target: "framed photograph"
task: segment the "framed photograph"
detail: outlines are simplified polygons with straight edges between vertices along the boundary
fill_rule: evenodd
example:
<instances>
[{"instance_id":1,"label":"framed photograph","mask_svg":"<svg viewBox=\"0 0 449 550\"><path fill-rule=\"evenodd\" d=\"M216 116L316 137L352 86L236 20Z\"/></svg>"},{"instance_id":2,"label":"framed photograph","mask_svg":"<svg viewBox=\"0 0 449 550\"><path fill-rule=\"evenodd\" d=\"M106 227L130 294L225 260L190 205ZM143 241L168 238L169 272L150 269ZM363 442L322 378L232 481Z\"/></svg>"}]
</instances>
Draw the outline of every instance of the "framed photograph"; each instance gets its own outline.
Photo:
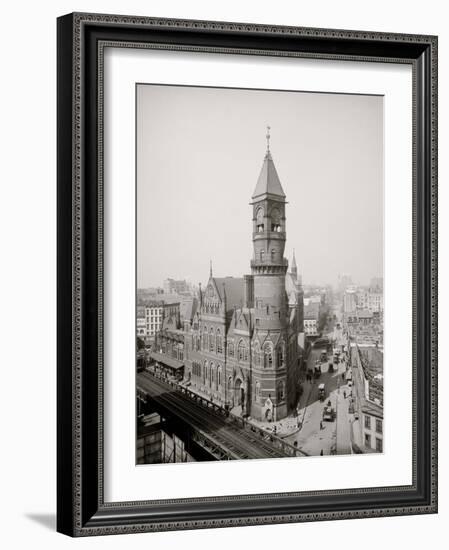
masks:
<instances>
[{"instance_id":1,"label":"framed photograph","mask_svg":"<svg viewBox=\"0 0 449 550\"><path fill-rule=\"evenodd\" d=\"M429 513L437 512L437 37L430 36L78 13L58 18L58 532L79 536Z\"/></svg>"}]
</instances>

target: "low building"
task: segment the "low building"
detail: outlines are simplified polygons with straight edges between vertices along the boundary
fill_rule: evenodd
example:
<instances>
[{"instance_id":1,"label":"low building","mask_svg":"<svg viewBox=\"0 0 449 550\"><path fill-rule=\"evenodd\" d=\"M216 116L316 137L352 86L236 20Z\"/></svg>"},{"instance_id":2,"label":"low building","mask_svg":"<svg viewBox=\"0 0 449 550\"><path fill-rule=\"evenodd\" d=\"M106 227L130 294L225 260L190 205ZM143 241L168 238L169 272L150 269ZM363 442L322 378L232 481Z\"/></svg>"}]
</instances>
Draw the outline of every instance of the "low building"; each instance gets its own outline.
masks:
<instances>
[{"instance_id":1,"label":"low building","mask_svg":"<svg viewBox=\"0 0 449 550\"><path fill-rule=\"evenodd\" d=\"M141 305L137 306L136 317L136 336L142 339L146 345L154 343L155 336L162 328L165 319L175 317L177 326L180 324L180 302L167 302L164 300L147 301L145 305Z\"/></svg>"},{"instance_id":2,"label":"low building","mask_svg":"<svg viewBox=\"0 0 449 550\"><path fill-rule=\"evenodd\" d=\"M378 290L362 290L364 289L358 291L356 296L357 300L357 309L367 310L373 313L383 312L383 293Z\"/></svg>"},{"instance_id":3,"label":"low building","mask_svg":"<svg viewBox=\"0 0 449 550\"><path fill-rule=\"evenodd\" d=\"M137 317L137 324L136 331L137 337L142 338L140 339L145 340L146 332L146 324L145 317Z\"/></svg>"},{"instance_id":4,"label":"low building","mask_svg":"<svg viewBox=\"0 0 449 550\"><path fill-rule=\"evenodd\" d=\"M146 331L145 309L143 305L138 305L136 309L136 336L141 339L145 341Z\"/></svg>"},{"instance_id":5,"label":"low building","mask_svg":"<svg viewBox=\"0 0 449 550\"><path fill-rule=\"evenodd\" d=\"M352 401L357 420L353 424L354 448L360 452L383 452L383 353L379 348L371 346L360 346L354 342L351 347L351 364L353 388Z\"/></svg>"},{"instance_id":6,"label":"low building","mask_svg":"<svg viewBox=\"0 0 449 550\"><path fill-rule=\"evenodd\" d=\"M309 298L304 298L304 331L306 336L310 337L314 337L319 335L319 326L320 306L320 302L316 301L313 301Z\"/></svg>"},{"instance_id":7,"label":"low building","mask_svg":"<svg viewBox=\"0 0 449 550\"><path fill-rule=\"evenodd\" d=\"M373 314L370 310L366 309L364 310L357 310L357 312L356 316L359 323L363 325L368 325L372 323L373 321Z\"/></svg>"}]
</instances>

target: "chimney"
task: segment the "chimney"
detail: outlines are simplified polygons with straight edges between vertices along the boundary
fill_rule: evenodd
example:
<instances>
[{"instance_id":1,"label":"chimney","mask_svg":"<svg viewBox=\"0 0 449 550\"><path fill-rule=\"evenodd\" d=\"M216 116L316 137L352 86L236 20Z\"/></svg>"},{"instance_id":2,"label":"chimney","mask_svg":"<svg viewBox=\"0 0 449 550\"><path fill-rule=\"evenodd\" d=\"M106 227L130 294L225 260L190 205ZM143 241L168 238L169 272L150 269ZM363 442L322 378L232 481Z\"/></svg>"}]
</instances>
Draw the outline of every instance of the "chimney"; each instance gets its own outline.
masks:
<instances>
[{"instance_id":1,"label":"chimney","mask_svg":"<svg viewBox=\"0 0 449 550\"><path fill-rule=\"evenodd\" d=\"M253 275L244 275L244 307L249 308L254 308L254 279Z\"/></svg>"}]
</instances>

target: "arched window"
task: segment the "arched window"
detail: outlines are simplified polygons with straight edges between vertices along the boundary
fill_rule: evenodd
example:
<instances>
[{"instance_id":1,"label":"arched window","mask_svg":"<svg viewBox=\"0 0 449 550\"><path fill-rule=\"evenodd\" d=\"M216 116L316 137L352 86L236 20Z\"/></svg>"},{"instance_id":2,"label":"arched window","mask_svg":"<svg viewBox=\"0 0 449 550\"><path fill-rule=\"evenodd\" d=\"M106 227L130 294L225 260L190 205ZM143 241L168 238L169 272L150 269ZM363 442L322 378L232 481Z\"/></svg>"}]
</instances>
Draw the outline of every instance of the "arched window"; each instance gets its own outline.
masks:
<instances>
[{"instance_id":1,"label":"arched window","mask_svg":"<svg viewBox=\"0 0 449 550\"><path fill-rule=\"evenodd\" d=\"M258 233L260 233L264 231L264 212L263 208L259 208L257 211L256 218L256 229Z\"/></svg>"},{"instance_id":2,"label":"arched window","mask_svg":"<svg viewBox=\"0 0 449 550\"><path fill-rule=\"evenodd\" d=\"M210 328L209 337L209 349L210 351L214 351L214 333L213 328Z\"/></svg>"},{"instance_id":3,"label":"arched window","mask_svg":"<svg viewBox=\"0 0 449 550\"><path fill-rule=\"evenodd\" d=\"M284 400L285 396L285 385L283 381L279 381L277 385L277 399L278 403Z\"/></svg>"},{"instance_id":4,"label":"arched window","mask_svg":"<svg viewBox=\"0 0 449 550\"><path fill-rule=\"evenodd\" d=\"M221 386L222 380L221 381L222 375L222 371L220 364L217 368L217 389L220 390L221 390Z\"/></svg>"},{"instance_id":5,"label":"arched window","mask_svg":"<svg viewBox=\"0 0 449 550\"><path fill-rule=\"evenodd\" d=\"M263 262L264 260L264 250L260 250L260 261Z\"/></svg>"},{"instance_id":6,"label":"arched window","mask_svg":"<svg viewBox=\"0 0 449 550\"><path fill-rule=\"evenodd\" d=\"M204 326L203 331L203 339L202 346L203 350L207 350L208 346L208 335L207 328L208 327Z\"/></svg>"},{"instance_id":7,"label":"arched window","mask_svg":"<svg viewBox=\"0 0 449 550\"><path fill-rule=\"evenodd\" d=\"M234 357L234 346L233 342L229 342L228 345L228 353L229 357Z\"/></svg>"},{"instance_id":8,"label":"arched window","mask_svg":"<svg viewBox=\"0 0 449 550\"><path fill-rule=\"evenodd\" d=\"M256 381L255 386L255 398L256 402L259 402L260 398L260 382L258 381Z\"/></svg>"},{"instance_id":9,"label":"arched window","mask_svg":"<svg viewBox=\"0 0 449 550\"><path fill-rule=\"evenodd\" d=\"M285 343L283 342L281 342L277 349L278 361L278 365L280 366L284 366L285 345Z\"/></svg>"},{"instance_id":10,"label":"arched window","mask_svg":"<svg viewBox=\"0 0 449 550\"><path fill-rule=\"evenodd\" d=\"M271 251L271 261L273 262L275 259L275 251L273 248Z\"/></svg>"},{"instance_id":11,"label":"arched window","mask_svg":"<svg viewBox=\"0 0 449 550\"><path fill-rule=\"evenodd\" d=\"M273 364L273 351L272 344L268 342L264 345L264 367L267 368L271 368Z\"/></svg>"},{"instance_id":12,"label":"arched window","mask_svg":"<svg viewBox=\"0 0 449 550\"><path fill-rule=\"evenodd\" d=\"M223 350L222 339L220 329L217 329L216 336L216 349L217 353L221 354Z\"/></svg>"},{"instance_id":13,"label":"arched window","mask_svg":"<svg viewBox=\"0 0 449 550\"><path fill-rule=\"evenodd\" d=\"M280 218L280 211L276 208L274 208L271 212L271 220L272 224L271 227L271 231L275 232L279 232L281 231Z\"/></svg>"},{"instance_id":14,"label":"arched window","mask_svg":"<svg viewBox=\"0 0 449 550\"><path fill-rule=\"evenodd\" d=\"M212 389L216 389L216 372L215 365L212 363L211 362L210 369L210 385Z\"/></svg>"},{"instance_id":15,"label":"arched window","mask_svg":"<svg viewBox=\"0 0 449 550\"><path fill-rule=\"evenodd\" d=\"M238 345L238 360L241 361L247 361L248 359L248 351L245 342L242 340L241 339Z\"/></svg>"},{"instance_id":16,"label":"arched window","mask_svg":"<svg viewBox=\"0 0 449 550\"><path fill-rule=\"evenodd\" d=\"M206 384L207 374L207 361L204 361L203 372L203 384Z\"/></svg>"}]
</instances>

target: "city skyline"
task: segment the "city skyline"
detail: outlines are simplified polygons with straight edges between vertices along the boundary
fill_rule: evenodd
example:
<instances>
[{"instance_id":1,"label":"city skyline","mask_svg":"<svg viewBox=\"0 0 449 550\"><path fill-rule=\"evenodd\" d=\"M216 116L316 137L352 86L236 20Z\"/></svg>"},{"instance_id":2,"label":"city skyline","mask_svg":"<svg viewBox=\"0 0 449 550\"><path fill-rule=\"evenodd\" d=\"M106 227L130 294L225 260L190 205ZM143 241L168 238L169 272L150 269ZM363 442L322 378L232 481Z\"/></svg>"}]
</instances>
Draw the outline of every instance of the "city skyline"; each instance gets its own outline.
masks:
<instances>
[{"instance_id":1,"label":"city skyline","mask_svg":"<svg viewBox=\"0 0 449 550\"><path fill-rule=\"evenodd\" d=\"M195 282L186 277L167 277L162 281L158 284L141 287L136 288L139 291L143 291L151 289L163 290L163 285L164 281L171 279L177 281L184 281L193 288L198 289L200 283L203 288L207 282L210 273L209 272L206 278L205 276L204 281ZM327 282L319 283L311 281L307 282L303 282L302 285L305 289L310 288L318 288L316 287L326 288L330 287L334 290L338 290L338 283L333 283ZM364 288L369 288L372 286L370 283L372 279L376 279L379 277L371 277L370 280L365 283L355 281L347 287ZM229 277L233 277L231 274ZM235 276L237 279L238 275ZM289 268L290 270L290 263Z\"/></svg>"},{"instance_id":2,"label":"city skyline","mask_svg":"<svg viewBox=\"0 0 449 550\"><path fill-rule=\"evenodd\" d=\"M286 257L291 260L293 248L304 284L337 285L339 275L350 274L355 284L368 285L372 277L383 277L383 195L382 98L375 96L344 96L340 95L156 86L138 86L137 221L137 243L138 251L137 288L158 287L166 278L187 279L195 286L207 281L211 259L215 276L236 276L248 271L251 255L251 232L250 195L259 174L266 148L265 121L272 127L271 149L280 179L288 197ZM300 121L302 132L295 131L295 123ZM363 263L359 261L361 250L366 252ZM228 116L218 115L220 105ZM326 163L318 162L317 155L326 159ZM344 135L337 129L344 124ZM328 259L323 270L323 256Z\"/></svg>"}]
</instances>

